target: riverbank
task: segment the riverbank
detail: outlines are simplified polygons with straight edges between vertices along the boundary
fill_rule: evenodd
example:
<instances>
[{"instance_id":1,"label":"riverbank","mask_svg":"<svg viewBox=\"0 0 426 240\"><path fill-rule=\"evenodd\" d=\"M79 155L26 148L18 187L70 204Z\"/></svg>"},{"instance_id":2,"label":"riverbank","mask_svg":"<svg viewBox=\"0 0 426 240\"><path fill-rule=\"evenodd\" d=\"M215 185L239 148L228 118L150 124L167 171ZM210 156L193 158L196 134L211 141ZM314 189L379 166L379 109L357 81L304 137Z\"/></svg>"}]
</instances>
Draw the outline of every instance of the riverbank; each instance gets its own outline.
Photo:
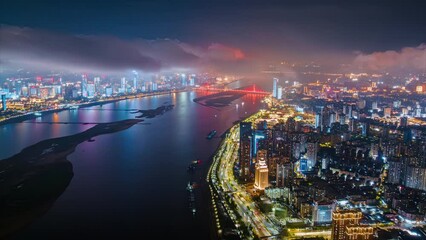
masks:
<instances>
[{"instance_id":1,"label":"riverbank","mask_svg":"<svg viewBox=\"0 0 426 240\"><path fill-rule=\"evenodd\" d=\"M219 179L219 168L224 167L223 163L223 159L226 154L228 147L228 142L232 141L232 132L234 132L238 125L234 125L225 132L225 137L223 138L213 156L213 160L210 166L207 176L207 181L209 184L209 188L211 197L212 215L212 221L213 231L217 237L216 239L243 239L243 236L249 235L247 231L245 234L236 226L235 221L235 216L231 216L229 213L230 206L224 201L225 197L220 189L221 182Z\"/></svg>"},{"instance_id":2,"label":"riverbank","mask_svg":"<svg viewBox=\"0 0 426 240\"><path fill-rule=\"evenodd\" d=\"M130 95L125 96L115 99L104 100L100 101L83 103L79 104L75 104L74 106L78 106L78 108L85 108L93 106L102 105L110 103L118 102L124 100L139 98L154 96L158 96L163 95L175 93L187 91L191 91L187 89L181 89L183 90L178 90L159 92L152 93L146 94L147 93L142 94ZM0 126L12 123L17 123L37 118L38 116L34 115L33 111L32 113L27 113L20 115L12 117L6 120L0 121ZM42 114L46 114L70 110L70 107L65 107L67 108L53 109L38 111Z\"/></svg>"},{"instance_id":3,"label":"riverbank","mask_svg":"<svg viewBox=\"0 0 426 240\"><path fill-rule=\"evenodd\" d=\"M253 239L255 236L260 237L265 237L273 235L263 225L267 222L261 213L253 213L253 208L255 207L243 187L239 184L238 180L234 175L234 167L237 160L238 162L239 142L239 122L236 122L232 127L227 130L223 139L214 155L207 177L207 181L209 185L214 216L213 222L215 231L218 235L218 239ZM243 119L242 121L249 121L263 112L261 109L259 111Z\"/></svg>"}]
</instances>

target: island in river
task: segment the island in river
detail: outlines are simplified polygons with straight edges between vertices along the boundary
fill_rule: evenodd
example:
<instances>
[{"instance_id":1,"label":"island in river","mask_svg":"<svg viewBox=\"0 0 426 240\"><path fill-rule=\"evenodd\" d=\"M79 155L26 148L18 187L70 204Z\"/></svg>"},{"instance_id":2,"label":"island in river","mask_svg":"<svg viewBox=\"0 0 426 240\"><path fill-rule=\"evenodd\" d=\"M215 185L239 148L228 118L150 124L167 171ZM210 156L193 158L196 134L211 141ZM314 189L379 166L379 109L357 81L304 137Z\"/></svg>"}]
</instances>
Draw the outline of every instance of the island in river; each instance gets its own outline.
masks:
<instances>
[{"instance_id":1,"label":"island in river","mask_svg":"<svg viewBox=\"0 0 426 240\"><path fill-rule=\"evenodd\" d=\"M212 94L205 96L200 97L193 99L193 101L201 105L215 108L219 108L228 106L234 101L244 96L245 94L240 92L226 91L225 92L221 92Z\"/></svg>"},{"instance_id":2,"label":"island in river","mask_svg":"<svg viewBox=\"0 0 426 240\"><path fill-rule=\"evenodd\" d=\"M137 119L130 119L115 122L99 124L83 132L69 136L45 140L37 143L24 149L19 153L7 159L0 160L0 239L10 236L17 231L31 223L34 219L46 212L67 187L73 176L73 168L71 163L67 160L67 156L71 154L80 143L91 140L94 137L104 134L109 134L127 129L143 120Z\"/></svg>"},{"instance_id":3,"label":"island in river","mask_svg":"<svg viewBox=\"0 0 426 240\"><path fill-rule=\"evenodd\" d=\"M138 118L153 118L159 115L161 115L168 111L172 110L174 106L175 105L164 105L154 109L140 110L138 110L131 113L141 113L141 115L135 117Z\"/></svg>"}]
</instances>

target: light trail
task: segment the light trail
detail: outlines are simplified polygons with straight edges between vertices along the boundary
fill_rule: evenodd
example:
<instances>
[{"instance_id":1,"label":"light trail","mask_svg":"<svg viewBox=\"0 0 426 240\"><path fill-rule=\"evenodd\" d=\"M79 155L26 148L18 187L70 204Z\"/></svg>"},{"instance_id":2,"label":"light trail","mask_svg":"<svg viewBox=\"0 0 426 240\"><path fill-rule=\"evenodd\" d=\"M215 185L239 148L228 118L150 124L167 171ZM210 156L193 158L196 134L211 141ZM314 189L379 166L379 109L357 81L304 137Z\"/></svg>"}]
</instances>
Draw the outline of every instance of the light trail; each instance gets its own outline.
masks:
<instances>
[{"instance_id":1,"label":"light trail","mask_svg":"<svg viewBox=\"0 0 426 240\"><path fill-rule=\"evenodd\" d=\"M269 218L257 209L249 209L256 206L249 195L242 186L238 184L234 176L233 167L238 157L239 142L238 131L239 131L238 125L232 127L229 133L221 144L214 158L214 161L209 171L208 180L216 191L211 194L217 194L221 196L221 201L230 217L236 215L226 202L226 195L230 197L231 201L235 203L237 212L242 218L245 225L252 228L253 233L262 238L265 238L278 235L279 231L269 219ZM237 227L238 223L236 218L231 217Z\"/></svg>"}]
</instances>

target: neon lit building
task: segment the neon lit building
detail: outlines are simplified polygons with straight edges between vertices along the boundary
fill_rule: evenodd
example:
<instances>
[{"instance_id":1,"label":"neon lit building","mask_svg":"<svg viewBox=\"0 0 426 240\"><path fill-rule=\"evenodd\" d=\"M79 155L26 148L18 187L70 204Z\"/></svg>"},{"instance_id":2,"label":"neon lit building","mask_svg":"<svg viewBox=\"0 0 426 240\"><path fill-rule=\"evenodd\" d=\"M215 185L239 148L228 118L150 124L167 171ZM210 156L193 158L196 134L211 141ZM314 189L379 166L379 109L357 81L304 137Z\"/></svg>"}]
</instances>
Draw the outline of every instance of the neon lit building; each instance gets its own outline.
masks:
<instances>
[{"instance_id":1,"label":"neon lit building","mask_svg":"<svg viewBox=\"0 0 426 240\"><path fill-rule=\"evenodd\" d=\"M362 212L358 210L338 210L332 213L332 240L346 240L345 236L346 228L350 226L358 226L360 221L362 217Z\"/></svg>"},{"instance_id":2,"label":"neon lit building","mask_svg":"<svg viewBox=\"0 0 426 240\"><path fill-rule=\"evenodd\" d=\"M254 187L260 190L263 190L269 186L268 175L268 168L266 164L266 159L260 158L256 164L255 177L255 182ZM265 156L266 158L266 153Z\"/></svg>"},{"instance_id":3,"label":"neon lit building","mask_svg":"<svg viewBox=\"0 0 426 240\"><path fill-rule=\"evenodd\" d=\"M347 226L345 232L345 240L373 240L374 238L374 231L373 227L366 225L360 225L356 226L354 225L350 225L352 226Z\"/></svg>"}]
</instances>

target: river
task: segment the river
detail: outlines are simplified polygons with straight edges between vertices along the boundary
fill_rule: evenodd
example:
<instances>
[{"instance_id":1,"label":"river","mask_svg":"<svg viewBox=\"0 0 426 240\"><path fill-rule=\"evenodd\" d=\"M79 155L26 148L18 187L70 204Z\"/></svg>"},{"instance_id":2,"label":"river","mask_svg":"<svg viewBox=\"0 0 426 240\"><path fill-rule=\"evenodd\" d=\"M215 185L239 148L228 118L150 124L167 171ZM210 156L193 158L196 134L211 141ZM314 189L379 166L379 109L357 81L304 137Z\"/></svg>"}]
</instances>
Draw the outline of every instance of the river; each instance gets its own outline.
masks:
<instances>
[{"instance_id":1,"label":"river","mask_svg":"<svg viewBox=\"0 0 426 240\"><path fill-rule=\"evenodd\" d=\"M179 93L126 100L97 106L48 114L33 120L0 126L0 160L9 157L19 152L25 147L36 143L41 140L74 134L90 128L93 124L55 124L55 122L108 122L132 118L136 116L128 110L155 108L164 104L174 104L176 108L153 119L148 119L142 124L138 124L124 131L95 137L93 142L83 142L67 159L72 163L74 175L69 185L47 212L32 222L27 228L20 231L11 239L103 239L107 238L128 239L143 239L147 236L155 236L159 238L190 239L211 239L209 212L209 195L204 193L206 187L205 176L210 163L209 157L213 154L220 141L219 136L236 121L255 112L263 106L260 96L246 96L233 102L230 106L217 110L194 103L192 99L203 94L198 92L181 92ZM185 188L189 180L196 181L195 191L197 211L193 216L188 207L188 194ZM202 159L201 165L193 176L187 172L187 167L194 159ZM211 140L207 140L206 136L214 128L219 133Z\"/></svg>"}]
</instances>

